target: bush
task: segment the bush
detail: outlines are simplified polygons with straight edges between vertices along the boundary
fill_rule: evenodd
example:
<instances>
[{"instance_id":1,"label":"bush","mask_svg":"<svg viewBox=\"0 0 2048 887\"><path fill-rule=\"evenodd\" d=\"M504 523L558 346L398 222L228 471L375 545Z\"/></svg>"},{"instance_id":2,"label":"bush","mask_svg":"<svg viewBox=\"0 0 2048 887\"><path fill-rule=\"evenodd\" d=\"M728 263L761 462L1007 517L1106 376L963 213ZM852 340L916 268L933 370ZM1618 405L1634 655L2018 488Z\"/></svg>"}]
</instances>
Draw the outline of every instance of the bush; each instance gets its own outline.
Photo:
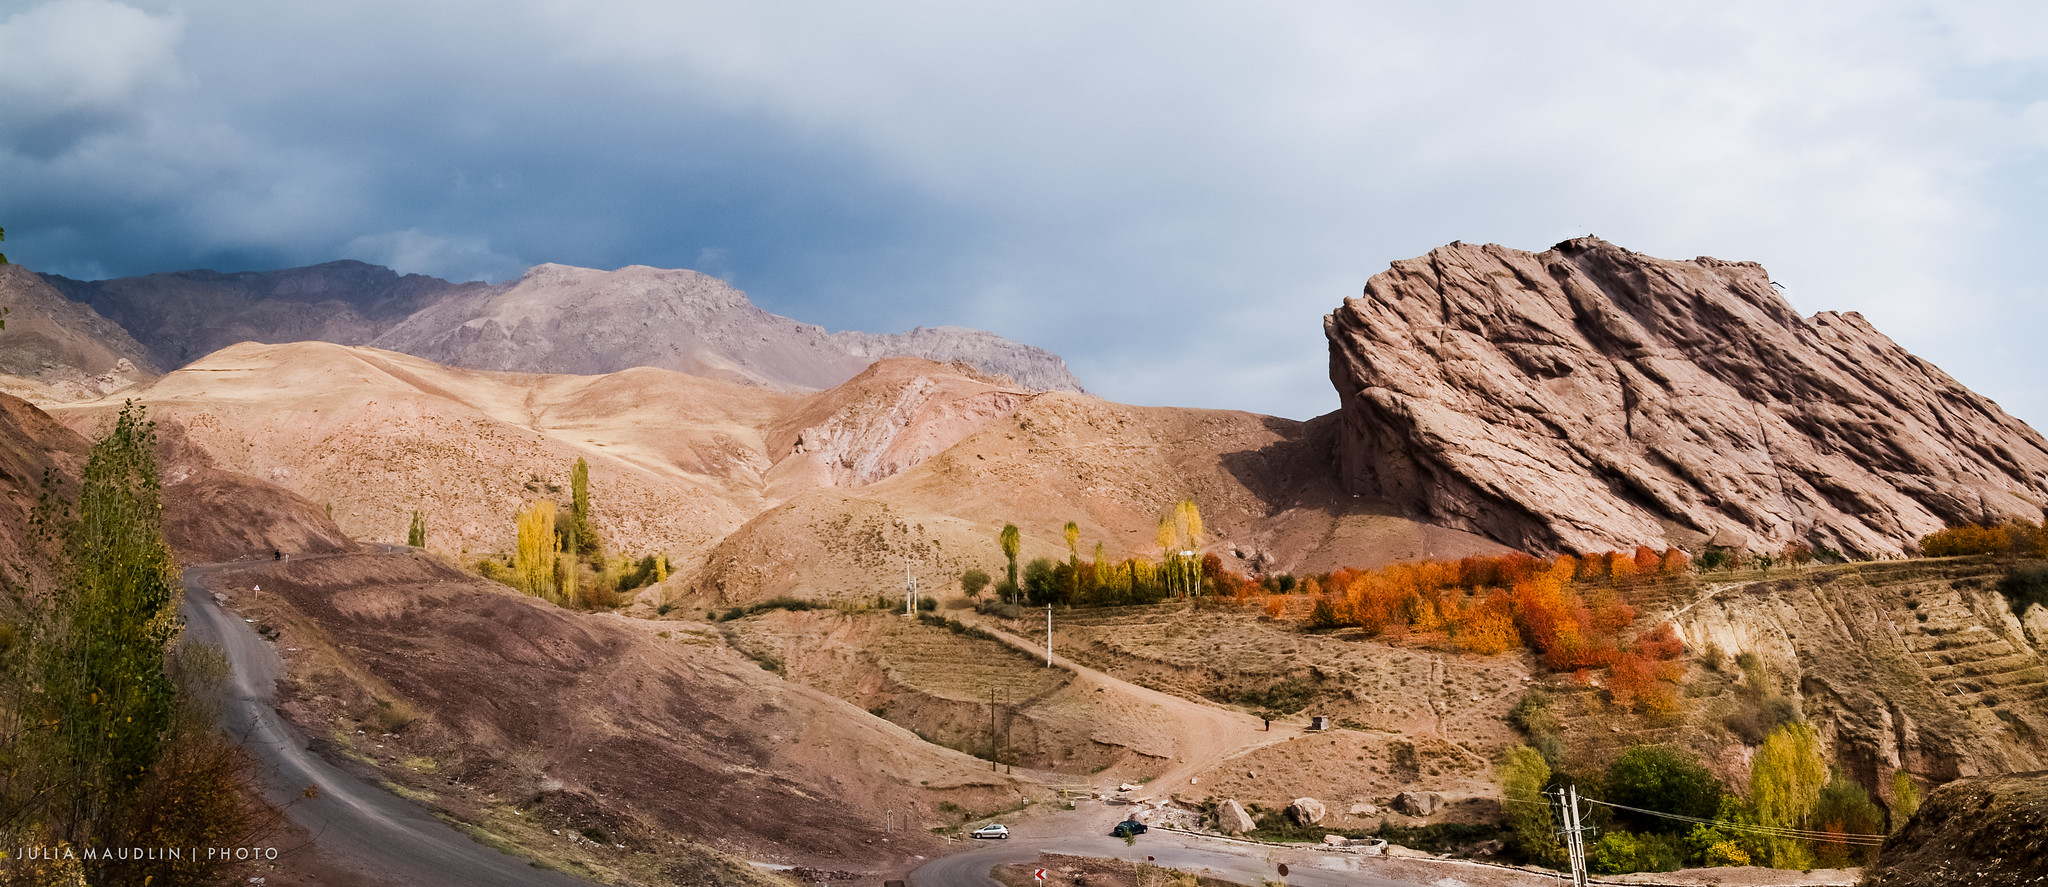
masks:
<instances>
[{"instance_id":1,"label":"bush","mask_svg":"<svg viewBox=\"0 0 2048 887\"><path fill-rule=\"evenodd\" d=\"M1635 746L1623 753L1607 769L1605 780L1608 800L1614 803L1698 819L1712 818L1719 809L1724 791L1720 782L1688 752L1664 746ZM1687 823L1618 810L1617 819L1634 829L1647 832L1674 832L1686 830Z\"/></svg>"},{"instance_id":2,"label":"bush","mask_svg":"<svg viewBox=\"0 0 2048 887\"><path fill-rule=\"evenodd\" d=\"M992 580L989 574L977 568L971 568L966 570L961 574L960 583L962 590L970 597L977 596L990 585Z\"/></svg>"},{"instance_id":3,"label":"bush","mask_svg":"<svg viewBox=\"0 0 2048 887\"><path fill-rule=\"evenodd\" d=\"M2007 601L2015 616L2023 615L2030 606L2038 604L2048 608L2048 564L2027 564L2015 568L1999 582L1998 588Z\"/></svg>"},{"instance_id":4,"label":"bush","mask_svg":"<svg viewBox=\"0 0 2048 887\"><path fill-rule=\"evenodd\" d=\"M1601 837L1589 854L1590 870L1600 874L1622 874L1647 871L1662 872L1677 871L1683 864L1683 853L1676 837L1657 834L1635 835L1625 831L1612 831Z\"/></svg>"},{"instance_id":5,"label":"bush","mask_svg":"<svg viewBox=\"0 0 2048 887\"><path fill-rule=\"evenodd\" d=\"M1813 827L1830 834L1853 835L1884 835L1884 813L1872 802L1866 789L1853 780L1838 775L1821 789L1812 818ZM1818 843L1818 861L1824 866L1834 868L1867 864L1873 859L1877 847L1851 846L1844 841L1823 840Z\"/></svg>"}]
</instances>

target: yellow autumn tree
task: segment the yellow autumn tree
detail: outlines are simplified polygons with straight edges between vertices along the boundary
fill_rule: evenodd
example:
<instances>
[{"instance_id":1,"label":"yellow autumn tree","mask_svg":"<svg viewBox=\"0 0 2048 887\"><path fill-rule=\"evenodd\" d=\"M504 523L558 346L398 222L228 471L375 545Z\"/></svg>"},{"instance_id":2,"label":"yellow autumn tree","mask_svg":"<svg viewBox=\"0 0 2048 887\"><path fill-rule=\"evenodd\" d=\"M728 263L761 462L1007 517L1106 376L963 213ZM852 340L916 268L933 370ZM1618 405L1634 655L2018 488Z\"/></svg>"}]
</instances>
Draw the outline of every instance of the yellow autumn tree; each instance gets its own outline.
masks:
<instances>
[{"instance_id":1,"label":"yellow autumn tree","mask_svg":"<svg viewBox=\"0 0 2048 887\"><path fill-rule=\"evenodd\" d=\"M1822 788L1827 784L1828 769L1821 747L1819 735L1811 725L1801 722L1783 724L1768 735L1752 760L1751 794L1758 820L1764 826L1785 829L1808 828L1807 821L1818 805ZM1772 836L1766 839L1770 865L1779 868L1808 868L1814 863L1810 843L1798 838Z\"/></svg>"},{"instance_id":2,"label":"yellow autumn tree","mask_svg":"<svg viewBox=\"0 0 2048 887\"><path fill-rule=\"evenodd\" d=\"M517 516L517 545L514 564L515 576L520 588L528 594L553 600L556 596L557 580L558 540L555 530L556 504L550 500L532 500Z\"/></svg>"}]
</instances>

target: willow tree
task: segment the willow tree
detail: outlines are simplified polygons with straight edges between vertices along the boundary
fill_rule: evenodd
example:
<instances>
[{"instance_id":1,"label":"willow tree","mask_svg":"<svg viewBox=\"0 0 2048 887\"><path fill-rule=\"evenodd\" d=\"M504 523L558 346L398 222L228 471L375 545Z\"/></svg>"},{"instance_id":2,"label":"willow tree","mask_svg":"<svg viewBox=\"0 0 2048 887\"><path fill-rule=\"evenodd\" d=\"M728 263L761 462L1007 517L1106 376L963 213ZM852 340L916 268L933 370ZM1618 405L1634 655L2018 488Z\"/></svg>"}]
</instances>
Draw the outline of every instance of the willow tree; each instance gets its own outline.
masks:
<instances>
[{"instance_id":1,"label":"willow tree","mask_svg":"<svg viewBox=\"0 0 2048 887\"><path fill-rule=\"evenodd\" d=\"M1809 819L1817 807L1828 776L1818 734L1811 725L1801 722L1783 724L1768 735L1752 760L1751 795L1759 823L1766 827L1785 829L1807 828ZM1770 865L1779 868L1808 868L1813 863L1809 843L1799 838L1774 836L1767 838Z\"/></svg>"},{"instance_id":2,"label":"willow tree","mask_svg":"<svg viewBox=\"0 0 2048 887\"><path fill-rule=\"evenodd\" d=\"M1549 802L1542 791L1553 774L1543 755L1528 746L1517 745L1509 749L1505 759L1496 771L1502 790L1511 844L1528 858L1541 863L1555 862L1561 854L1554 828L1554 821Z\"/></svg>"},{"instance_id":3,"label":"willow tree","mask_svg":"<svg viewBox=\"0 0 2048 887\"><path fill-rule=\"evenodd\" d=\"M555 529L556 505L552 500L540 499L531 502L519 512L517 520L517 545L514 564L515 576L520 588L530 595L554 599L559 545Z\"/></svg>"},{"instance_id":4,"label":"willow tree","mask_svg":"<svg viewBox=\"0 0 2048 887\"><path fill-rule=\"evenodd\" d=\"M1006 524L999 533L999 543L1007 561L1007 586L1013 595L1018 588L1018 558L1021 546L1021 535L1019 529L1013 524Z\"/></svg>"},{"instance_id":5,"label":"willow tree","mask_svg":"<svg viewBox=\"0 0 2048 887\"><path fill-rule=\"evenodd\" d=\"M179 631L177 569L162 533L159 479L154 454L155 436L143 408L130 401L120 412L111 431L92 448L82 475L75 518L57 512L47 494L37 522L64 540L63 577L48 598L35 646L38 687L31 704L50 731L51 760L62 809L54 836L85 847L108 842L127 803L158 756L172 715L176 686L165 671L166 652Z\"/></svg>"}]
</instances>

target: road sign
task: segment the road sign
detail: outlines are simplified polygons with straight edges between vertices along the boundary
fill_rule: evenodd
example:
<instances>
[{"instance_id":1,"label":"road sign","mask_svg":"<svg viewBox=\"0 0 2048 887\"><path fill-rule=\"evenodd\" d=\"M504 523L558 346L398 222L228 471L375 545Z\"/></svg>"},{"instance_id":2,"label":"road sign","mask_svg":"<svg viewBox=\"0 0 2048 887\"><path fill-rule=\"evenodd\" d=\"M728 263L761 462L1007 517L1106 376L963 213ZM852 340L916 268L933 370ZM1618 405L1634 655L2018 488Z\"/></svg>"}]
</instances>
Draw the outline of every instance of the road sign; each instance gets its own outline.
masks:
<instances>
[{"instance_id":1,"label":"road sign","mask_svg":"<svg viewBox=\"0 0 2048 887\"><path fill-rule=\"evenodd\" d=\"M1040 882L1045 882L1047 878L1047 872L1043 868L1035 870L1033 878Z\"/></svg>"}]
</instances>

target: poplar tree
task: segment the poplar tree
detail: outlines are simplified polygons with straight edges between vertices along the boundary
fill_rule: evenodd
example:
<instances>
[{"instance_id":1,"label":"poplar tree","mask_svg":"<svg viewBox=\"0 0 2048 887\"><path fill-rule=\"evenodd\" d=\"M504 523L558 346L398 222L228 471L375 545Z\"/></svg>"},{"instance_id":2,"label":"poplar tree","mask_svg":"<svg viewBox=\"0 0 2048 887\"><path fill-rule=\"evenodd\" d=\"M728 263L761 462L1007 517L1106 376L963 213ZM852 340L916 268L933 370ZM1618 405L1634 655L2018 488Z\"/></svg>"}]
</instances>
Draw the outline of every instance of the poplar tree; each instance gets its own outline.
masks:
<instances>
[{"instance_id":1,"label":"poplar tree","mask_svg":"<svg viewBox=\"0 0 2048 887\"><path fill-rule=\"evenodd\" d=\"M572 469L571 480L572 501L569 528L572 532L571 541L565 548L571 555L599 555L602 544L590 521L589 472L586 460L579 457Z\"/></svg>"},{"instance_id":2,"label":"poplar tree","mask_svg":"<svg viewBox=\"0 0 2048 887\"><path fill-rule=\"evenodd\" d=\"M409 528L407 546L415 548L424 548L426 544L426 528L422 512L414 510L411 516L411 523Z\"/></svg>"},{"instance_id":3,"label":"poplar tree","mask_svg":"<svg viewBox=\"0 0 2048 887\"><path fill-rule=\"evenodd\" d=\"M1021 533L1014 524L1006 524L998 535L1001 548L1007 560L1007 571L1008 587L1013 593L1020 588L1018 584L1018 565L1017 560L1021 546Z\"/></svg>"},{"instance_id":4,"label":"poplar tree","mask_svg":"<svg viewBox=\"0 0 2048 887\"><path fill-rule=\"evenodd\" d=\"M75 519L56 513L47 492L37 519L64 540L63 579L50 594L36 648L39 691L34 703L54 745L52 762L68 814L57 835L83 847L107 842L126 804L159 753L174 703L175 685L165 671L165 653L179 632L177 568L163 536L153 424L146 421L144 408L131 401L122 408L110 433L93 447L82 475Z\"/></svg>"},{"instance_id":5,"label":"poplar tree","mask_svg":"<svg viewBox=\"0 0 2048 887\"><path fill-rule=\"evenodd\" d=\"M558 543L555 530L556 506L552 500L538 499L528 504L519 514L517 520L517 546L514 565L516 579L521 589L534 596L553 599Z\"/></svg>"},{"instance_id":6,"label":"poplar tree","mask_svg":"<svg viewBox=\"0 0 2048 887\"><path fill-rule=\"evenodd\" d=\"M1069 546L1070 551L1068 601L1071 602L1079 598L1080 584L1080 564L1078 554L1078 540L1081 532L1074 521L1067 521L1063 528L1063 534Z\"/></svg>"}]
</instances>

